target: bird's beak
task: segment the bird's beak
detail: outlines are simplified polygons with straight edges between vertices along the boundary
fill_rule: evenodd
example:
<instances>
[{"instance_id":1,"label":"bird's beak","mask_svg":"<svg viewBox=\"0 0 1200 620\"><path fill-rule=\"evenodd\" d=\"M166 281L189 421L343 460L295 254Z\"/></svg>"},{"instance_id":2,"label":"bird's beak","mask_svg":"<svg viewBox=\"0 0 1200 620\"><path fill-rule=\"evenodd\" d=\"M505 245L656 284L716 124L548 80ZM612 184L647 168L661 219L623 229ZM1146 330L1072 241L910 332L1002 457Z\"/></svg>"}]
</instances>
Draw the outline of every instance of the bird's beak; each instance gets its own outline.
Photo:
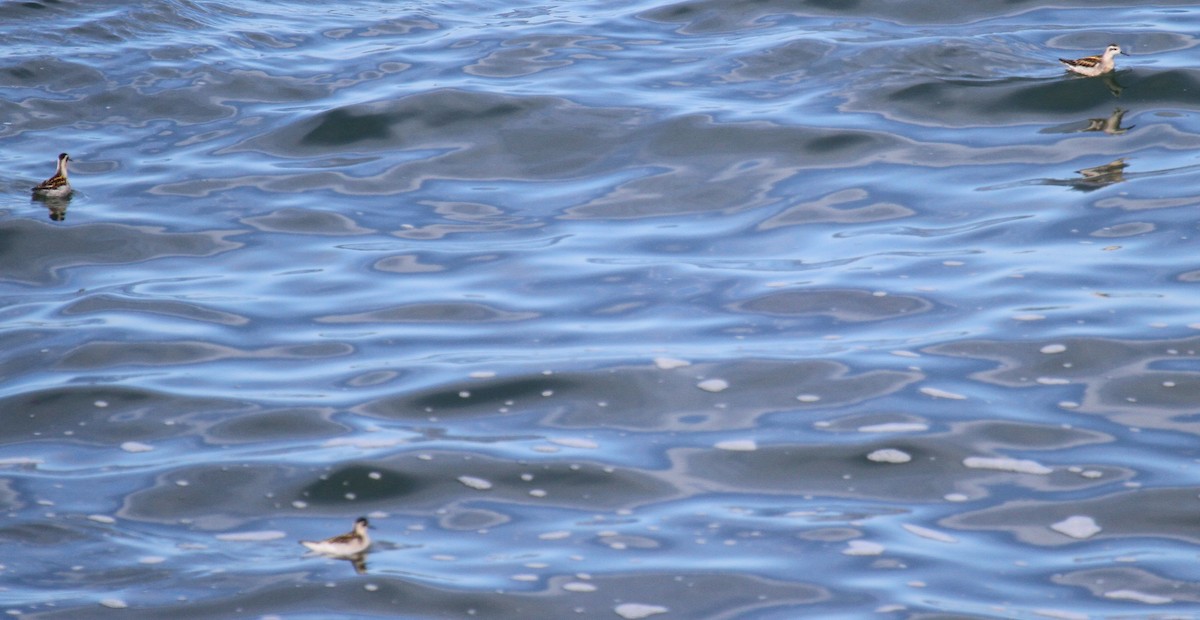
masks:
<instances>
[{"instance_id":1,"label":"bird's beak","mask_svg":"<svg viewBox=\"0 0 1200 620\"><path fill-rule=\"evenodd\" d=\"M1129 56L1129 54L1127 52L1123 51L1122 51L1118 53L1121 53L1119 54Z\"/></svg>"}]
</instances>

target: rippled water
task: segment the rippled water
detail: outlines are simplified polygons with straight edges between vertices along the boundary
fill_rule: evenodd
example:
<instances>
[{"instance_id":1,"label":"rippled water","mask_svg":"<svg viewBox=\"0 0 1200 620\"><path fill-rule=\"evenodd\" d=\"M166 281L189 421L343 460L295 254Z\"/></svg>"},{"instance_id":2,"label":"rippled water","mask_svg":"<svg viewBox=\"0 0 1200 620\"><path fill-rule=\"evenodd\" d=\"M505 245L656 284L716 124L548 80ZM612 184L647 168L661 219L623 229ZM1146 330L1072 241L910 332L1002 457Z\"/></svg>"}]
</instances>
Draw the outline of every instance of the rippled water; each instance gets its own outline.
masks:
<instances>
[{"instance_id":1,"label":"rippled water","mask_svg":"<svg viewBox=\"0 0 1200 620\"><path fill-rule=\"evenodd\" d=\"M1180 618L1198 614L1200 335L1196 207L1200 175L1200 72L1193 68L1200 11L1189 3L807 2L342 3L35 0L3 4L0 184L0 411L0 604L12 618L570 618ZM362 562L306 556L297 541L343 533L360 514L372 518L374 543ZM1113 41L1130 53L1107 78L1068 77L1055 60L1097 53ZM31 202L28 188L50 175L57 152L72 154L73 197Z\"/></svg>"}]
</instances>

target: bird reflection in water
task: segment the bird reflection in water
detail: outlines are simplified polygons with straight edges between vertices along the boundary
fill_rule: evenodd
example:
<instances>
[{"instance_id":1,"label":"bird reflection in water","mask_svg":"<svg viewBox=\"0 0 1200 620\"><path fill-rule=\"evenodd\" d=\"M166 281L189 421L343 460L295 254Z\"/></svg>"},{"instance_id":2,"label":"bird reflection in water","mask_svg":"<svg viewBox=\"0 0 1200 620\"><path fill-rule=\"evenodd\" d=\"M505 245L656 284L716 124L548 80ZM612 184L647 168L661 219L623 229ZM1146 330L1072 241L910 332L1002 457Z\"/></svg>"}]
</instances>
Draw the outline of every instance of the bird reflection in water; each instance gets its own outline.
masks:
<instances>
[{"instance_id":1,"label":"bird reflection in water","mask_svg":"<svg viewBox=\"0 0 1200 620\"><path fill-rule=\"evenodd\" d=\"M64 197L48 196L35 195L32 200L43 204L49 210L49 219L56 221L64 221L71 197L69 195Z\"/></svg>"},{"instance_id":2,"label":"bird reflection in water","mask_svg":"<svg viewBox=\"0 0 1200 620\"><path fill-rule=\"evenodd\" d=\"M1032 185L1059 186L1068 187L1076 191L1091 192L1118 183L1128 180L1125 174L1125 170L1129 165L1123 157L1104 164L1075 171L1081 176L1063 179L1046 178L1035 179L978 188L982 191L992 191ZM1134 176L1146 175L1146 173L1135 174Z\"/></svg>"},{"instance_id":3,"label":"bird reflection in water","mask_svg":"<svg viewBox=\"0 0 1200 620\"><path fill-rule=\"evenodd\" d=\"M1113 135L1120 135L1135 127L1135 124L1128 127L1120 126L1127 111L1117 107L1107 118L1098 118L1088 119L1088 124L1086 128L1082 130L1087 132L1098 131Z\"/></svg>"},{"instance_id":4,"label":"bird reflection in water","mask_svg":"<svg viewBox=\"0 0 1200 620\"><path fill-rule=\"evenodd\" d=\"M1066 133L1089 132L1101 132L1111 135L1121 135L1134 128L1135 124L1124 128L1122 124L1124 117L1128 111L1117 107L1108 117L1093 118L1082 121L1073 122L1042 129L1039 133Z\"/></svg>"},{"instance_id":5,"label":"bird reflection in water","mask_svg":"<svg viewBox=\"0 0 1200 620\"><path fill-rule=\"evenodd\" d=\"M1083 178L1071 180L1070 184L1072 188L1081 191L1092 191L1110 185L1126 181L1124 171L1128 166L1124 158L1119 158L1111 162L1098 166L1082 169L1077 171Z\"/></svg>"},{"instance_id":6,"label":"bird reflection in water","mask_svg":"<svg viewBox=\"0 0 1200 620\"><path fill-rule=\"evenodd\" d=\"M1118 83L1116 79L1115 72L1109 72L1100 77L1106 87L1114 97L1120 97L1125 87Z\"/></svg>"}]
</instances>

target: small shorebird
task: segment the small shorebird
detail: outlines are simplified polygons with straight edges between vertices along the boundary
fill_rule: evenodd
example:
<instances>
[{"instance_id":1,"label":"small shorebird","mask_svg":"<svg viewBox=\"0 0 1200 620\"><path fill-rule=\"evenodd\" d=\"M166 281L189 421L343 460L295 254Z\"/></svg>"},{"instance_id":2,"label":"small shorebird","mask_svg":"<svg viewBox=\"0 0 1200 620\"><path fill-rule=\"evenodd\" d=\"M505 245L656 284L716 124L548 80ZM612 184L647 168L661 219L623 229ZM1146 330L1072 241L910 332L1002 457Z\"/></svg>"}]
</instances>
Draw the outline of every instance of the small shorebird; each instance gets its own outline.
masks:
<instances>
[{"instance_id":1,"label":"small shorebird","mask_svg":"<svg viewBox=\"0 0 1200 620\"><path fill-rule=\"evenodd\" d=\"M369 522L365 517L360 517L355 521L353 531L320 541L299 541L303 545L314 552L326 555L340 557L353 556L366 550L370 545L370 539L368 534Z\"/></svg>"},{"instance_id":2,"label":"small shorebird","mask_svg":"<svg viewBox=\"0 0 1200 620\"><path fill-rule=\"evenodd\" d=\"M1116 44L1110 44L1101 55L1090 56L1072 60L1059 58L1059 61L1065 65L1068 71L1090 77L1098 76L1113 71L1115 67L1114 58L1116 54L1128 55Z\"/></svg>"},{"instance_id":3,"label":"small shorebird","mask_svg":"<svg viewBox=\"0 0 1200 620\"><path fill-rule=\"evenodd\" d=\"M61 153L58 157L56 170L55 174L32 189L35 195L49 197L64 197L71 193L72 189L68 179L68 162L72 161L67 153Z\"/></svg>"}]
</instances>

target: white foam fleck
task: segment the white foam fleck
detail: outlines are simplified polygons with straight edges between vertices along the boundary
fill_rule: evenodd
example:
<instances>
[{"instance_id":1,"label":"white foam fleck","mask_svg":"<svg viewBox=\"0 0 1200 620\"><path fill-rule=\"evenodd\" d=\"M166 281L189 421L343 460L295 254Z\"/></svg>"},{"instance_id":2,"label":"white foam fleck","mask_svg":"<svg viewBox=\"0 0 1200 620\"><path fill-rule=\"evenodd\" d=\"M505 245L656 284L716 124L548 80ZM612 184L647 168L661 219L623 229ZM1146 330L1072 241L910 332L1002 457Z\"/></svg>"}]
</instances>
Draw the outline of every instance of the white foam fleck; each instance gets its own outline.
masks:
<instances>
[{"instance_id":1,"label":"white foam fleck","mask_svg":"<svg viewBox=\"0 0 1200 620\"><path fill-rule=\"evenodd\" d=\"M935 398L940 398L956 400L964 400L968 398L963 395L932 387L922 387L919 391L923 394Z\"/></svg>"},{"instance_id":2,"label":"white foam fleck","mask_svg":"<svg viewBox=\"0 0 1200 620\"><path fill-rule=\"evenodd\" d=\"M148 452L154 450L153 446L144 443L133 441L122 442L120 446L121 449L127 452L133 453Z\"/></svg>"},{"instance_id":3,"label":"white foam fleck","mask_svg":"<svg viewBox=\"0 0 1200 620\"><path fill-rule=\"evenodd\" d=\"M867 455L868 460L875 462L898 464L910 462L912 459L911 455L901 450L890 448L886 448L873 451Z\"/></svg>"},{"instance_id":4,"label":"white foam fleck","mask_svg":"<svg viewBox=\"0 0 1200 620\"><path fill-rule=\"evenodd\" d=\"M660 369L667 370L677 368L690 366L691 362L679 359L667 357L656 357L653 361L656 367Z\"/></svg>"},{"instance_id":5,"label":"white foam fleck","mask_svg":"<svg viewBox=\"0 0 1200 620\"><path fill-rule=\"evenodd\" d=\"M880 555L885 551L885 547L881 544L874 542L863 540L850 540L847 547L841 552L845 555L852 556L875 556Z\"/></svg>"},{"instance_id":6,"label":"white foam fleck","mask_svg":"<svg viewBox=\"0 0 1200 620\"><path fill-rule=\"evenodd\" d=\"M143 556L138 558L138 562L142 564L150 565L159 564L165 562L166 558L162 556Z\"/></svg>"},{"instance_id":7,"label":"white foam fleck","mask_svg":"<svg viewBox=\"0 0 1200 620\"><path fill-rule=\"evenodd\" d=\"M1068 379L1057 377L1038 377L1036 380L1037 383L1043 385L1065 385L1070 384L1070 380Z\"/></svg>"},{"instance_id":8,"label":"white foam fleck","mask_svg":"<svg viewBox=\"0 0 1200 620\"><path fill-rule=\"evenodd\" d=\"M919 423L886 423L871 425L867 425L857 428L858 432L869 433L889 433L920 432L927 431L929 427L925 424Z\"/></svg>"},{"instance_id":9,"label":"white foam fleck","mask_svg":"<svg viewBox=\"0 0 1200 620\"><path fill-rule=\"evenodd\" d=\"M513 581L528 582L535 582L539 579L537 575L533 574L515 574L510 577Z\"/></svg>"},{"instance_id":10,"label":"white foam fleck","mask_svg":"<svg viewBox=\"0 0 1200 620\"><path fill-rule=\"evenodd\" d=\"M663 606L638 603L623 603L614 608L615 613L626 620L637 620L660 614L667 613L670 609Z\"/></svg>"},{"instance_id":11,"label":"white foam fleck","mask_svg":"<svg viewBox=\"0 0 1200 620\"><path fill-rule=\"evenodd\" d=\"M1086 539L1091 537L1098 533L1102 530L1091 517L1076 515L1051 525L1051 529L1070 537L1078 539Z\"/></svg>"},{"instance_id":12,"label":"white foam fleck","mask_svg":"<svg viewBox=\"0 0 1200 620\"><path fill-rule=\"evenodd\" d=\"M1041 347L1040 352L1044 354L1056 354L1064 352L1068 349L1064 344L1049 344Z\"/></svg>"},{"instance_id":13,"label":"white foam fleck","mask_svg":"<svg viewBox=\"0 0 1200 620\"><path fill-rule=\"evenodd\" d=\"M278 530L263 530L259 531L253 531L216 534L218 540L229 542L258 542L282 539L286 537L286 533Z\"/></svg>"},{"instance_id":14,"label":"white foam fleck","mask_svg":"<svg viewBox=\"0 0 1200 620\"><path fill-rule=\"evenodd\" d=\"M563 446L584 449L595 449L599 447L598 443L594 441L582 438L562 437L564 438L551 438L547 441Z\"/></svg>"},{"instance_id":15,"label":"white foam fleck","mask_svg":"<svg viewBox=\"0 0 1200 620\"><path fill-rule=\"evenodd\" d=\"M487 379L496 377L497 375L496 371L474 371L469 374L469 377L473 379Z\"/></svg>"},{"instance_id":16,"label":"white foam fleck","mask_svg":"<svg viewBox=\"0 0 1200 620\"><path fill-rule=\"evenodd\" d=\"M698 383L696 386L705 391L717 393L728 389L729 383L722 379L708 379Z\"/></svg>"},{"instance_id":17,"label":"white foam fleck","mask_svg":"<svg viewBox=\"0 0 1200 620\"><path fill-rule=\"evenodd\" d=\"M561 530L559 531L555 531L543 533L537 537L541 540L562 540L570 537L571 533L570 531Z\"/></svg>"},{"instance_id":18,"label":"white foam fleck","mask_svg":"<svg viewBox=\"0 0 1200 620\"><path fill-rule=\"evenodd\" d=\"M584 593L594 592L598 589L595 585L588 583L576 581L572 582L569 582L562 585L562 589L569 592Z\"/></svg>"},{"instance_id":19,"label":"white foam fleck","mask_svg":"<svg viewBox=\"0 0 1200 620\"><path fill-rule=\"evenodd\" d=\"M112 524L116 523L116 519L110 516L97 514L87 516L87 519L95 522L107 524Z\"/></svg>"},{"instance_id":20,"label":"white foam fleck","mask_svg":"<svg viewBox=\"0 0 1200 620\"><path fill-rule=\"evenodd\" d=\"M743 439L739 440L727 440L717 442L714 447L721 450L734 451L754 451L758 448L756 441L752 439Z\"/></svg>"},{"instance_id":21,"label":"white foam fleck","mask_svg":"<svg viewBox=\"0 0 1200 620\"><path fill-rule=\"evenodd\" d=\"M963 462L964 466L975 469L983 469L1041 475L1051 474L1053 470L1035 461L1030 460L996 457L967 457Z\"/></svg>"},{"instance_id":22,"label":"white foam fleck","mask_svg":"<svg viewBox=\"0 0 1200 620\"><path fill-rule=\"evenodd\" d=\"M491 482L482 478L464 475L457 478L460 483L470 488L477 490L489 490L494 486Z\"/></svg>"},{"instance_id":23,"label":"white foam fleck","mask_svg":"<svg viewBox=\"0 0 1200 620\"><path fill-rule=\"evenodd\" d=\"M1163 596L1144 593L1132 590L1114 590L1103 594L1107 598L1121 600L1127 600L1156 605L1171 603L1173 599Z\"/></svg>"},{"instance_id":24,"label":"white foam fleck","mask_svg":"<svg viewBox=\"0 0 1200 620\"><path fill-rule=\"evenodd\" d=\"M110 598L99 600L99 605L112 609L124 609L128 607L128 603L120 599Z\"/></svg>"},{"instance_id":25,"label":"white foam fleck","mask_svg":"<svg viewBox=\"0 0 1200 620\"><path fill-rule=\"evenodd\" d=\"M948 534L913 524L902 524L903 529L919 537L945 543L953 544L959 542L956 538Z\"/></svg>"}]
</instances>

